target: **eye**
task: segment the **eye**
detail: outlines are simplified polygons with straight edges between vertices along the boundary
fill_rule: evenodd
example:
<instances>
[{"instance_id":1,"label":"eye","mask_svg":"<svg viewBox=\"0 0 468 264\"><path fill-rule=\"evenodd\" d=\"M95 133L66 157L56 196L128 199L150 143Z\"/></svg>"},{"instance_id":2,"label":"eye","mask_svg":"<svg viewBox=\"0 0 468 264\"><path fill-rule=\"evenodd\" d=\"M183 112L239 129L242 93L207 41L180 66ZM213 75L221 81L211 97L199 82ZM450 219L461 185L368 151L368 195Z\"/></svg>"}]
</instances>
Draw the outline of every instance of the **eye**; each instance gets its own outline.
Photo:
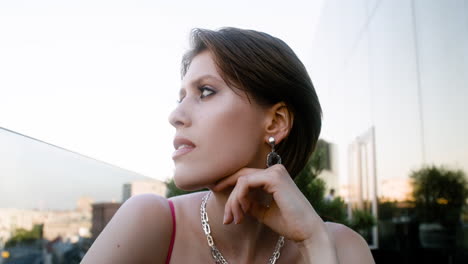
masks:
<instances>
[{"instance_id":1,"label":"eye","mask_svg":"<svg viewBox=\"0 0 468 264\"><path fill-rule=\"evenodd\" d=\"M212 89L206 86L201 86L203 87L199 87L199 91L200 89L201 94L200 98L204 98L211 95L215 93L216 92Z\"/></svg>"}]
</instances>

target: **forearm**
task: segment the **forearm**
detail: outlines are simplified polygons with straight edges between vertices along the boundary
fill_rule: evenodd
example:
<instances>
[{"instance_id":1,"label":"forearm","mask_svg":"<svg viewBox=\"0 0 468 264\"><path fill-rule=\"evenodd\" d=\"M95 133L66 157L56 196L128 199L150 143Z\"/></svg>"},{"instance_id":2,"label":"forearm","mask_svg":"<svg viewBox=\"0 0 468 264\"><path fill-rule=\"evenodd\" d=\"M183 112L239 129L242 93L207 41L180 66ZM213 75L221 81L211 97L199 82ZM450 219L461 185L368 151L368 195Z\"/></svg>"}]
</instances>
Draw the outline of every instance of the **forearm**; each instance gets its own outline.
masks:
<instances>
[{"instance_id":1,"label":"forearm","mask_svg":"<svg viewBox=\"0 0 468 264\"><path fill-rule=\"evenodd\" d=\"M313 237L308 239L301 242L297 242L298 247L301 255L301 263L306 264L314 263L333 264L338 264L337 252L335 246L331 237L326 230L326 228L322 228L322 229L314 233Z\"/></svg>"}]
</instances>

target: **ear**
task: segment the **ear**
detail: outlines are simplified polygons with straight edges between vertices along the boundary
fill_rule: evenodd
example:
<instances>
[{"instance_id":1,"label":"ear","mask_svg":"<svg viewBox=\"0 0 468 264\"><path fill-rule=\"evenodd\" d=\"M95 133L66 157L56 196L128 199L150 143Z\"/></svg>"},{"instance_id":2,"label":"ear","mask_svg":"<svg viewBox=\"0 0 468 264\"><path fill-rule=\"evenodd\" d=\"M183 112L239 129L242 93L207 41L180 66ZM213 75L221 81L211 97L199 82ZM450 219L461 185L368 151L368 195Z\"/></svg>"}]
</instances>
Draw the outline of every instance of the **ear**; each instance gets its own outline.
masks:
<instances>
[{"instance_id":1,"label":"ear","mask_svg":"<svg viewBox=\"0 0 468 264\"><path fill-rule=\"evenodd\" d=\"M266 132L265 138L265 142L268 142L268 138L271 136L275 137L276 144L280 143L283 139L287 137L292 127L293 123L293 114L288 108L285 103L281 102L274 105L268 109L266 119L265 134Z\"/></svg>"}]
</instances>

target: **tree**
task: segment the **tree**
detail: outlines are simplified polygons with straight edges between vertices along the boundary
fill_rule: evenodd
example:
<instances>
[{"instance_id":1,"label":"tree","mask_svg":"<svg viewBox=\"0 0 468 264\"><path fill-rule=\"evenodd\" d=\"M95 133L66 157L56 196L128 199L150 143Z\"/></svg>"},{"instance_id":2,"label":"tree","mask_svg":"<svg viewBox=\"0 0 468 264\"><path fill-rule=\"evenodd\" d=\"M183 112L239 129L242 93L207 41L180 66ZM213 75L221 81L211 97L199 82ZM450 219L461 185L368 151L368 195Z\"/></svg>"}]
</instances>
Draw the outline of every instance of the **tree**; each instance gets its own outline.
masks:
<instances>
[{"instance_id":1,"label":"tree","mask_svg":"<svg viewBox=\"0 0 468 264\"><path fill-rule=\"evenodd\" d=\"M325 192L325 182L322 180L314 181L323 170L325 166L324 162L326 153L325 149L326 143L325 141L319 139L317 143L316 149L303 169L295 178L295 182L299 189L309 201L312 205L316 205L318 203L323 199Z\"/></svg>"},{"instance_id":2,"label":"tree","mask_svg":"<svg viewBox=\"0 0 468 264\"><path fill-rule=\"evenodd\" d=\"M456 225L460 220L462 210L468 196L468 187L465 173L460 170L449 170L443 166L437 167L434 165L430 166L426 166L418 170L412 172L410 176L413 181L413 190L412 195L416 205L416 210L418 217L424 222L437 222L447 227Z\"/></svg>"},{"instance_id":3,"label":"tree","mask_svg":"<svg viewBox=\"0 0 468 264\"><path fill-rule=\"evenodd\" d=\"M14 235L6 242L5 247L5 248L12 247L18 244L23 243L32 243L39 239L42 239L43 235L43 224L39 224L33 226L32 230L28 230L21 228L19 228L14 231Z\"/></svg>"},{"instance_id":4,"label":"tree","mask_svg":"<svg viewBox=\"0 0 468 264\"><path fill-rule=\"evenodd\" d=\"M316 211L324 220L347 224L346 205L341 197L337 197L333 200L329 202L324 199L325 195L326 185L324 181L317 177L328 166L329 160L327 147L328 143L326 141L319 139L317 143L316 149L303 169L296 177L294 181L299 189L314 208Z\"/></svg>"},{"instance_id":5,"label":"tree","mask_svg":"<svg viewBox=\"0 0 468 264\"><path fill-rule=\"evenodd\" d=\"M362 234L366 234L367 231L376 224L376 220L374 216L368 211L364 210L357 209L353 210L352 217L349 223L349 227L357 231Z\"/></svg>"},{"instance_id":6,"label":"tree","mask_svg":"<svg viewBox=\"0 0 468 264\"><path fill-rule=\"evenodd\" d=\"M347 225L351 228L363 235L367 234L369 229L377 223L376 219L370 212L363 210L354 210L351 219L348 220L347 211L347 206L341 197L336 197L331 201L327 201L324 199L325 195L326 185L324 181L318 177L323 170L329 166L329 162L328 143L322 140L319 140L315 151L302 171L295 177L295 182L299 189L308 200L324 221L331 221Z\"/></svg>"}]
</instances>

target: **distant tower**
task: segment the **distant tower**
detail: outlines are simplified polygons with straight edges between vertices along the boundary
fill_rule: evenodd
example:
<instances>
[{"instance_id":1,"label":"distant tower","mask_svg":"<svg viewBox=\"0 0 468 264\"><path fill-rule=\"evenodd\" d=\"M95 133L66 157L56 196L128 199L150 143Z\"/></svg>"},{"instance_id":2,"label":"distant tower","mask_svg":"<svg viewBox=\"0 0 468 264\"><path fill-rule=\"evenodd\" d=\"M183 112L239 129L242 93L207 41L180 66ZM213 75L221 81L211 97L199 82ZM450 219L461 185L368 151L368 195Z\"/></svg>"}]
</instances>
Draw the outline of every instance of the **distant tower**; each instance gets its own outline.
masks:
<instances>
[{"instance_id":1,"label":"distant tower","mask_svg":"<svg viewBox=\"0 0 468 264\"><path fill-rule=\"evenodd\" d=\"M77 211L82 212L91 212L92 210L92 205L94 201L93 199L89 197L83 196L78 199L76 205Z\"/></svg>"}]
</instances>

